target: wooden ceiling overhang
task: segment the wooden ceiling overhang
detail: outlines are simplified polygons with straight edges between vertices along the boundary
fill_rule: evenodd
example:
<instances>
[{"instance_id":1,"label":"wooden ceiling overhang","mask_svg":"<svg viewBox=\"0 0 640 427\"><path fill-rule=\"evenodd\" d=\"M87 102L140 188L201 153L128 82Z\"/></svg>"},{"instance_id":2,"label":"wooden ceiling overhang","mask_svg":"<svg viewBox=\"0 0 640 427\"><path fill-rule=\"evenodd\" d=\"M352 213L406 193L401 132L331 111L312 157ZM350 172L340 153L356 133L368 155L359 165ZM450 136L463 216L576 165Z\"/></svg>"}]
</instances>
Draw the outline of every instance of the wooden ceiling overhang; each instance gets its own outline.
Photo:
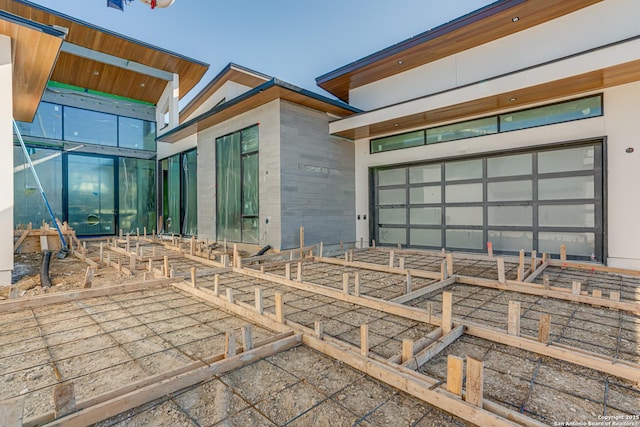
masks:
<instances>
[{"instance_id":1,"label":"wooden ceiling overhang","mask_svg":"<svg viewBox=\"0 0 640 427\"><path fill-rule=\"evenodd\" d=\"M333 100L273 78L268 81L237 97L226 102L193 119L189 120L158 138L159 142L174 143L192 135L277 99L285 100L300 105L340 117L345 117L361 111L339 101Z\"/></svg>"},{"instance_id":2,"label":"wooden ceiling overhang","mask_svg":"<svg viewBox=\"0 0 640 427\"><path fill-rule=\"evenodd\" d=\"M272 79L272 77L233 63L230 63L217 75L184 107L180 113L180 123L183 123L190 116L204 103L220 89L226 82L231 81L252 88L254 88Z\"/></svg>"},{"instance_id":3,"label":"wooden ceiling overhang","mask_svg":"<svg viewBox=\"0 0 640 427\"><path fill-rule=\"evenodd\" d=\"M316 78L316 83L321 87L345 102L349 102L349 91L362 86L409 70L535 26L597 3L603 0L502 0L493 3L485 7L361 59Z\"/></svg>"},{"instance_id":4,"label":"wooden ceiling overhang","mask_svg":"<svg viewBox=\"0 0 640 427\"><path fill-rule=\"evenodd\" d=\"M55 64L65 35L63 31L38 24L0 10L0 34L7 36L12 39L13 72L12 81L12 98L13 116L16 120L31 122L37 110L39 103Z\"/></svg>"},{"instance_id":5,"label":"wooden ceiling overhang","mask_svg":"<svg viewBox=\"0 0 640 427\"><path fill-rule=\"evenodd\" d=\"M351 139L373 138L384 135L401 133L412 129L429 127L434 124L464 120L473 117L484 116L515 109L520 109L530 105L594 92L615 86L640 81L640 59L631 61L540 84L530 86L490 96L478 98L467 101L404 116L334 132L333 134Z\"/></svg>"},{"instance_id":6,"label":"wooden ceiling overhang","mask_svg":"<svg viewBox=\"0 0 640 427\"><path fill-rule=\"evenodd\" d=\"M77 54L73 49L63 49L51 76L51 80L75 86L156 104L167 86L167 80L162 77L163 73L179 75L180 98L190 91L200 80L208 69L208 64L138 41L43 7L25 0L0 0L0 9L21 17L45 25L67 28L66 44L97 53L93 56ZM102 54L121 59L127 66L120 65L111 60L105 60Z\"/></svg>"}]
</instances>

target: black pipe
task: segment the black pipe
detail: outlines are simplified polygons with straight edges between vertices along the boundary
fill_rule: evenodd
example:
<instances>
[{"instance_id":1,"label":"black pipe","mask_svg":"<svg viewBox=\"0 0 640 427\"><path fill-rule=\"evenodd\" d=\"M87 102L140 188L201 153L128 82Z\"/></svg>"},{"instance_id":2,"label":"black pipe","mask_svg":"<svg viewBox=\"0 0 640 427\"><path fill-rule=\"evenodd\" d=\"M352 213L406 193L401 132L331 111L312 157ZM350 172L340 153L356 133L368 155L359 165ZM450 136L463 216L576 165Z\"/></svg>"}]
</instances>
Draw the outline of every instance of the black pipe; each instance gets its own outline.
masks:
<instances>
[{"instance_id":1,"label":"black pipe","mask_svg":"<svg viewBox=\"0 0 640 427\"><path fill-rule=\"evenodd\" d=\"M52 285L49 275L49 270L51 255L52 254L50 251L46 251L43 253L43 257L40 272L41 285L44 287L50 288Z\"/></svg>"},{"instance_id":2,"label":"black pipe","mask_svg":"<svg viewBox=\"0 0 640 427\"><path fill-rule=\"evenodd\" d=\"M267 244L266 246L265 246L257 252L255 256L259 256L263 255L272 248L271 247L271 246Z\"/></svg>"}]
</instances>

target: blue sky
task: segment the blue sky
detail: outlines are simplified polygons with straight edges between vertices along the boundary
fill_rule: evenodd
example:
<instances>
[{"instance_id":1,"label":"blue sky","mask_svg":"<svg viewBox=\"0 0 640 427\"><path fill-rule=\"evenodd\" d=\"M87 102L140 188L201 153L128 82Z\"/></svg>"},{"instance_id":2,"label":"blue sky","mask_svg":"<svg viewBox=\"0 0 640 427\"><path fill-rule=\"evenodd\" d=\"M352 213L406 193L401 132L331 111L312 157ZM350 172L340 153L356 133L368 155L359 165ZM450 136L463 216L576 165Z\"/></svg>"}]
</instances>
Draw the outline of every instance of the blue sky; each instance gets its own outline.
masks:
<instances>
[{"instance_id":1,"label":"blue sky","mask_svg":"<svg viewBox=\"0 0 640 427\"><path fill-rule=\"evenodd\" d=\"M491 3L491 0L341 0L277 0L270 2L254 0L178 0L169 8L152 10L139 0L125 6L125 12L106 7L106 0L31 0L40 5L145 42L170 50L210 64L210 69L196 89L200 89L228 63L233 62L322 94L328 95L314 83L316 77ZM183 103L195 95L193 90L183 101Z\"/></svg>"}]
</instances>

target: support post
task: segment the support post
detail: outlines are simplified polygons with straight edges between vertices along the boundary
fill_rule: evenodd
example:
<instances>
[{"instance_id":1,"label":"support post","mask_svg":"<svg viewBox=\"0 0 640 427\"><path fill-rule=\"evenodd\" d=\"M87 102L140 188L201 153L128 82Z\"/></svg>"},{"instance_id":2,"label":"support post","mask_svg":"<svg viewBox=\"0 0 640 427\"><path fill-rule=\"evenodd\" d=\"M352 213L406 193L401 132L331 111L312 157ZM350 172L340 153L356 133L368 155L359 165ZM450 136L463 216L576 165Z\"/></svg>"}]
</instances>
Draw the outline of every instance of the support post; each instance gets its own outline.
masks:
<instances>
[{"instance_id":1,"label":"support post","mask_svg":"<svg viewBox=\"0 0 640 427\"><path fill-rule=\"evenodd\" d=\"M403 364L410 360L414 355L414 342L411 340L407 339L403 339L402 342L402 350L401 363Z\"/></svg>"},{"instance_id":2,"label":"support post","mask_svg":"<svg viewBox=\"0 0 640 427\"><path fill-rule=\"evenodd\" d=\"M296 277L296 281L301 282L302 282L302 267L303 263L302 262L298 262L297 267Z\"/></svg>"},{"instance_id":3,"label":"support post","mask_svg":"<svg viewBox=\"0 0 640 427\"><path fill-rule=\"evenodd\" d=\"M467 356L466 384L466 401L471 404L476 406L482 408L483 404L483 361Z\"/></svg>"},{"instance_id":4,"label":"support post","mask_svg":"<svg viewBox=\"0 0 640 427\"><path fill-rule=\"evenodd\" d=\"M275 293L275 312L276 320L281 323L284 323L284 306L283 297L281 293Z\"/></svg>"},{"instance_id":5,"label":"support post","mask_svg":"<svg viewBox=\"0 0 640 427\"><path fill-rule=\"evenodd\" d=\"M314 330L315 336L319 339L323 339L324 332L323 331L323 322L321 321L315 321L314 324Z\"/></svg>"},{"instance_id":6,"label":"support post","mask_svg":"<svg viewBox=\"0 0 640 427\"><path fill-rule=\"evenodd\" d=\"M354 273L354 295L356 296L360 296L360 271L359 273L358 271Z\"/></svg>"},{"instance_id":7,"label":"support post","mask_svg":"<svg viewBox=\"0 0 640 427\"><path fill-rule=\"evenodd\" d=\"M169 270L169 258L166 254L163 259L164 261L164 270L165 278L169 278L170 273Z\"/></svg>"},{"instance_id":8,"label":"support post","mask_svg":"<svg viewBox=\"0 0 640 427\"><path fill-rule=\"evenodd\" d=\"M524 280L524 263L525 253L524 249L521 249L519 253L519 262L517 274L517 280L520 281Z\"/></svg>"},{"instance_id":9,"label":"support post","mask_svg":"<svg viewBox=\"0 0 640 427\"><path fill-rule=\"evenodd\" d=\"M454 272L453 258L453 254L447 254L446 257L447 267L447 271L448 277L449 277L453 276Z\"/></svg>"},{"instance_id":10,"label":"support post","mask_svg":"<svg viewBox=\"0 0 640 427\"><path fill-rule=\"evenodd\" d=\"M550 335L551 315L546 313L541 313L539 322L538 341L545 344L548 344Z\"/></svg>"},{"instance_id":11,"label":"support post","mask_svg":"<svg viewBox=\"0 0 640 427\"><path fill-rule=\"evenodd\" d=\"M262 289L260 288L255 288L255 308L257 313L262 314L264 309L263 306L263 298Z\"/></svg>"},{"instance_id":12,"label":"support post","mask_svg":"<svg viewBox=\"0 0 640 427\"><path fill-rule=\"evenodd\" d=\"M446 387L449 392L461 397L462 395L463 371L464 365L464 361L462 358L452 355L448 355L447 360L447 383Z\"/></svg>"},{"instance_id":13,"label":"support post","mask_svg":"<svg viewBox=\"0 0 640 427\"><path fill-rule=\"evenodd\" d=\"M400 269L404 269L405 267L405 258L403 257L399 257L399 267Z\"/></svg>"},{"instance_id":14,"label":"support post","mask_svg":"<svg viewBox=\"0 0 640 427\"><path fill-rule=\"evenodd\" d=\"M290 263L286 263L285 266L285 278L288 280L292 279L291 278L291 265Z\"/></svg>"},{"instance_id":15,"label":"support post","mask_svg":"<svg viewBox=\"0 0 640 427\"><path fill-rule=\"evenodd\" d=\"M85 275L83 287L86 288L91 288L92 286L94 274L94 268L92 267L87 267Z\"/></svg>"},{"instance_id":16,"label":"support post","mask_svg":"<svg viewBox=\"0 0 640 427\"><path fill-rule=\"evenodd\" d=\"M441 328L442 326L443 335L447 334L451 331L452 327L452 292L442 292L442 323Z\"/></svg>"},{"instance_id":17,"label":"support post","mask_svg":"<svg viewBox=\"0 0 640 427\"><path fill-rule=\"evenodd\" d=\"M544 274L543 277L543 286L545 290L549 290L550 288L550 283L549 276L548 274Z\"/></svg>"},{"instance_id":18,"label":"support post","mask_svg":"<svg viewBox=\"0 0 640 427\"><path fill-rule=\"evenodd\" d=\"M216 273L214 276L214 293L216 296L220 296L219 295L220 275Z\"/></svg>"},{"instance_id":19,"label":"support post","mask_svg":"<svg viewBox=\"0 0 640 427\"><path fill-rule=\"evenodd\" d=\"M365 357L368 357L369 353L369 348L368 329L368 325L364 324L360 326L361 340L361 355Z\"/></svg>"},{"instance_id":20,"label":"support post","mask_svg":"<svg viewBox=\"0 0 640 427\"><path fill-rule=\"evenodd\" d=\"M520 336L520 331L521 309L521 303L516 301L509 301L508 310L508 334L515 336Z\"/></svg>"},{"instance_id":21,"label":"support post","mask_svg":"<svg viewBox=\"0 0 640 427\"><path fill-rule=\"evenodd\" d=\"M389 267L394 267L394 252L392 249L389 254Z\"/></svg>"},{"instance_id":22,"label":"support post","mask_svg":"<svg viewBox=\"0 0 640 427\"><path fill-rule=\"evenodd\" d=\"M227 300L230 304L234 304L234 301L233 288L227 288L226 291Z\"/></svg>"},{"instance_id":23,"label":"support post","mask_svg":"<svg viewBox=\"0 0 640 427\"><path fill-rule=\"evenodd\" d=\"M243 348L243 352L245 352L249 351L253 349L252 332L251 327L250 325L246 325L242 327Z\"/></svg>"},{"instance_id":24,"label":"support post","mask_svg":"<svg viewBox=\"0 0 640 427\"><path fill-rule=\"evenodd\" d=\"M191 283L194 288L197 288L197 282L196 267L191 267Z\"/></svg>"},{"instance_id":25,"label":"support post","mask_svg":"<svg viewBox=\"0 0 640 427\"><path fill-rule=\"evenodd\" d=\"M448 277L446 265L446 263L447 262L443 261L441 263L441 270L440 281L443 281L447 279Z\"/></svg>"},{"instance_id":26,"label":"support post","mask_svg":"<svg viewBox=\"0 0 640 427\"><path fill-rule=\"evenodd\" d=\"M225 358L230 358L236 356L236 347L235 334L232 332L227 332L225 335L225 350L224 352Z\"/></svg>"},{"instance_id":27,"label":"support post","mask_svg":"<svg viewBox=\"0 0 640 427\"><path fill-rule=\"evenodd\" d=\"M405 293L408 294L412 292L412 278L410 270L407 270L406 275L406 282Z\"/></svg>"},{"instance_id":28,"label":"support post","mask_svg":"<svg viewBox=\"0 0 640 427\"><path fill-rule=\"evenodd\" d=\"M498 279L499 283L503 284L506 283L506 279L504 262L504 258L498 256L497 261Z\"/></svg>"},{"instance_id":29,"label":"support post","mask_svg":"<svg viewBox=\"0 0 640 427\"><path fill-rule=\"evenodd\" d=\"M487 250L488 256L492 258L493 256L493 249L492 242L487 242Z\"/></svg>"},{"instance_id":30,"label":"support post","mask_svg":"<svg viewBox=\"0 0 640 427\"><path fill-rule=\"evenodd\" d=\"M537 252L536 250L532 250L531 253L531 271L532 273L536 270L537 266Z\"/></svg>"}]
</instances>

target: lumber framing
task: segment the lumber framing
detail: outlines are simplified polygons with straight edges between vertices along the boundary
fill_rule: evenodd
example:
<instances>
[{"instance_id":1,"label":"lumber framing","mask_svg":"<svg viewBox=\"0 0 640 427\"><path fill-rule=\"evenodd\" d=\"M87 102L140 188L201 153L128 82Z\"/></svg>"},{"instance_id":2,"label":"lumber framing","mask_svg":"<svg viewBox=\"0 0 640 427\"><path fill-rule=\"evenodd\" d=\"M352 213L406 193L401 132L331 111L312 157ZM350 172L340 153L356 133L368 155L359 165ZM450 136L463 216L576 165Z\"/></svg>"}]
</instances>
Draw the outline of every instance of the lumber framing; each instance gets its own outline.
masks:
<instances>
[{"instance_id":1,"label":"lumber framing","mask_svg":"<svg viewBox=\"0 0 640 427\"><path fill-rule=\"evenodd\" d=\"M396 303L403 304L426 295L440 290L456 283L456 276L440 281L423 287L417 290L395 298L389 300Z\"/></svg>"},{"instance_id":2,"label":"lumber framing","mask_svg":"<svg viewBox=\"0 0 640 427\"><path fill-rule=\"evenodd\" d=\"M422 278L440 280L441 276L439 273L424 270L412 269L406 269L395 267L386 266L378 264L356 261L347 261L336 258L315 257L315 260L322 263L331 264L363 269L373 271L381 272L406 276L407 272L410 272L411 276L418 278Z\"/></svg>"},{"instance_id":3,"label":"lumber framing","mask_svg":"<svg viewBox=\"0 0 640 427\"><path fill-rule=\"evenodd\" d=\"M232 357L224 358L203 366L195 367L190 370L144 386L93 405L69 415L55 420L52 425L63 427L89 425L106 419L123 412L145 404L159 398L203 381L209 380L215 375L220 375L233 370L300 345L302 340L300 334L283 338L279 340L236 355Z\"/></svg>"}]
</instances>

